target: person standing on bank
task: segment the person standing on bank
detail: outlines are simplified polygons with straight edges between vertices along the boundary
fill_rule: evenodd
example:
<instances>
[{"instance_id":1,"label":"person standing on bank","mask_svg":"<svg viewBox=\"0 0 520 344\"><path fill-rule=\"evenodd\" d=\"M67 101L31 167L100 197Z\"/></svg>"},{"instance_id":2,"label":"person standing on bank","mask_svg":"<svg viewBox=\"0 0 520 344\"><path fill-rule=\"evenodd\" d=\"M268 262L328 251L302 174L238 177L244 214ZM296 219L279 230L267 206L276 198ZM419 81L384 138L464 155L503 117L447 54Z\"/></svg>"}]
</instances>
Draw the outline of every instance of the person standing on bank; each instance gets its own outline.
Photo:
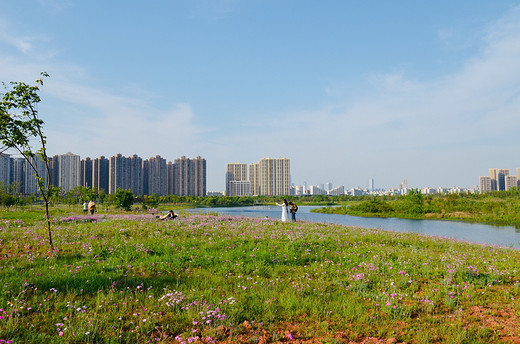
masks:
<instances>
[{"instance_id":1,"label":"person standing on bank","mask_svg":"<svg viewBox=\"0 0 520 344\"><path fill-rule=\"evenodd\" d=\"M83 211L85 214L88 213L88 203L86 200L83 204Z\"/></svg>"},{"instance_id":2,"label":"person standing on bank","mask_svg":"<svg viewBox=\"0 0 520 344\"><path fill-rule=\"evenodd\" d=\"M96 205L94 201L91 200L88 205L88 208L92 216L93 215L94 215L96 209Z\"/></svg>"},{"instance_id":3,"label":"person standing on bank","mask_svg":"<svg viewBox=\"0 0 520 344\"><path fill-rule=\"evenodd\" d=\"M296 220L296 213L298 209L298 206L292 202L289 202L290 206L290 210L289 210L291 214L291 219L294 223Z\"/></svg>"},{"instance_id":4,"label":"person standing on bank","mask_svg":"<svg viewBox=\"0 0 520 344\"><path fill-rule=\"evenodd\" d=\"M281 221L283 222L287 222L288 220L287 216L288 210L288 203L286 199L285 200L284 198L283 203L279 204L280 203L276 203L277 206L281 206L282 208Z\"/></svg>"}]
</instances>

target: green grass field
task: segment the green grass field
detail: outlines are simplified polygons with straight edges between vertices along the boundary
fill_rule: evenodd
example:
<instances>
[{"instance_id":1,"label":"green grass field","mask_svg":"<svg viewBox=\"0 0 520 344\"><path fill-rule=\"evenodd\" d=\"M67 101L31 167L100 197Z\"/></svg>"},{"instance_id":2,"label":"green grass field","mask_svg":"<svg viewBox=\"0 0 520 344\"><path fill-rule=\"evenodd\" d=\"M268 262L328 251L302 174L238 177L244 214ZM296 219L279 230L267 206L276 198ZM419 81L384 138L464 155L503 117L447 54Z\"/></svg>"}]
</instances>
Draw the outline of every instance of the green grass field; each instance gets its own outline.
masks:
<instances>
[{"instance_id":1,"label":"green grass field","mask_svg":"<svg viewBox=\"0 0 520 344\"><path fill-rule=\"evenodd\" d=\"M448 343L503 343L519 341L520 289L519 250L484 246L418 235L313 223L282 223L274 220L210 215L185 215L173 221L159 221L150 215L109 215L54 217L53 238L56 251L50 251L44 222L37 216L5 216L2 211L0 223L0 343L260 343L283 342L306 343Z\"/></svg>"}]
</instances>

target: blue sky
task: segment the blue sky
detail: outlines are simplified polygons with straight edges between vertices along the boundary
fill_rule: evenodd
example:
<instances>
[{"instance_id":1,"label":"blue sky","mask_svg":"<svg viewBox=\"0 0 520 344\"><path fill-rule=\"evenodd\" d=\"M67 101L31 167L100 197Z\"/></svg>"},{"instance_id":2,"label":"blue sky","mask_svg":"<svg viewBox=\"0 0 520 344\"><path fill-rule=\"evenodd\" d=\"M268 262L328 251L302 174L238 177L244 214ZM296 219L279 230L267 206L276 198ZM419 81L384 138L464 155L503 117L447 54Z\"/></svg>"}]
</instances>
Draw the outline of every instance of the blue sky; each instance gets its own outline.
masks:
<instances>
[{"instance_id":1,"label":"blue sky","mask_svg":"<svg viewBox=\"0 0 520 344\"><path fill-rule=\"evenodd\" d=\"M407 178L409 187L474 186L490 167L514 169L520 166L520 1L369 1L243 0L139 1L20 0L0 2L0 80L34 82L43 70L50 74L41 91L40 115L44 119L50 154L75 153L87 157L137 154L145 159L158 154L170 161L184 155L192 159L200 155L207 160L207 186L210 191L224 190L224 164L232 162L254 163L265 157L285 157L291 159L292 182L296 184L332 182L333 186L367 186L370 177L378 188L396 187Z\"/></svg>"}]
</instances>

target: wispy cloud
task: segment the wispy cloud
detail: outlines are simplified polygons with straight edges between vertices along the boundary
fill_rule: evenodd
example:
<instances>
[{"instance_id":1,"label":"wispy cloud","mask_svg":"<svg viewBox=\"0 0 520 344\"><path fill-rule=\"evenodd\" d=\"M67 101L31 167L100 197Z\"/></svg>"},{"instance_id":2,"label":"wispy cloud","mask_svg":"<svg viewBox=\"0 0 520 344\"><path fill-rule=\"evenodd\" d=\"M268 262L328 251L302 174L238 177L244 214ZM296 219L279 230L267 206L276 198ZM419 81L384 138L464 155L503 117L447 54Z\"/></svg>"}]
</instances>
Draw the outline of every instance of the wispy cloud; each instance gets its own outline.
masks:
<instances>
[{"instance_id":1,"label":"wispy cloud","mask_svg":"<svg viewBox=\"0 0 520 344\"><path fill-rule=\"evenodd\" d=\"M44 91L60 102L68 104L72 109L77 108L73 113L70 120L64 119L52 125L59 131L53 133L55 145L49 140L49 147L59 150L66 143L76 152L84 155L107 154L131 154L136 153L143 156L161 154L166 158L171 159L199 141L206 129L194 124L195 116L190 105L185 103L172 104L171 109L163 109L157 108L140 99L125 97L90 87L82 86L73 83L55 82L51 80L47 82L47 87ZM79 127L82 131L81 135L72 134Z\"/></svg>"},{"instance_id":2,"label":"wispy cloud","mask_svg":"<svg viewBox=\"0 0 520 344\"><path fill-rule=\"evenodd\" d=\"M12 47L25 54L31 50L32 45L30 39L23 37L19 37L12 32L10 32L8 23L0 16L0 42Z\"/></svg>"},{"instance_id":3,"label":"wispy cloud","mask_svg":"<svg viewBox=\"0 0 520 344\"><path fill-rule=\"evenodd\" d=\"M243 142L250 156L262 157L263 152L276 152L294 159L294 164L300 164L301 171L293 176L298 180L305 175L323 176L323 169L339 159L363 169L362 180L366 179L366 170L373 168L380 181L387 179L401 180L404 171L409 174L431 173L431 169L439 169L438 176L452 172L442 166L458 166L469 159L483 159L474 152L501 151L501 156L518 155L520 140L516 145L504 147L501 136L520 132L518 113L520 106L520 6L513 9L497 23L489 26L487 35L481 38L482 45L479 53L466 61L453 73L424 81L419 81L407 76L406 71L387 74L371 74L366 80L373 88L372 94L352 102L334 104L311 111L296 111L292 113L279 113L264 120L262 133L252 124L242 132L225 139L235 155L240 149L232 146L232 142ZM329 178L337 180L356 179L354 170L335 169L331 167L327 171L334 171ZM310 160L314 164L301 164L297 162ZM461 173L461 177L468 181L468 176ZM380 166L389 166L382 171Z\"/></svg>"}]
</instances>

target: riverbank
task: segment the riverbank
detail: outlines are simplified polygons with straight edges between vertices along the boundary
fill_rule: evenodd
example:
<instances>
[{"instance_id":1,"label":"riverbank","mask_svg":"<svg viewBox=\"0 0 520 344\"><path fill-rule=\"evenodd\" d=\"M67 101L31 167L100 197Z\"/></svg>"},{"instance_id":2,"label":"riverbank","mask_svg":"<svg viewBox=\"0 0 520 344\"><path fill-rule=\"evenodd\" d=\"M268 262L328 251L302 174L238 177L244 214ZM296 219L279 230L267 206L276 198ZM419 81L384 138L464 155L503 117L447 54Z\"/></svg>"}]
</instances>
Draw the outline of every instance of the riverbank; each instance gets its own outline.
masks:
<instances>
[{"instance_id":1,"label":"riverbank","mask_svg":"<svg viewBox=\"0 0 520 344\"><path fill-rule=\"evenodd\" d=\"M520 252L512 249L478 245L408 233L400 233L319 223L283 223L273 219L187 214L171 221L160 221L147 214L101 214L94 216L57 218L53 226L55 252L49 252L45 229L41 221L5 220L0 221L0 270L4 287L0 291L0 339L17 342L76 343L90 342L189 343L337 342L342 343L411 342L506 343L520 339L519 321L520 273L516 265L520 258Z\"/></svg>"},{"instance_id":2,"label":"riverbank","mask_svg":"<svg viewBox=\"0 0 520 344\"><path fill-rule=\"evenodd\" d=\"M415 191L411 191L408 195L389 199L382 197L373 197L365 200L337 206L317 208L313 212L321 213L369 217L435 220L459 221L499 225L512 225L520 227L520 196L516 194L498 193L500 197L487 195L463 195L451 194L444 197L426 197Z\"/></svg>"}]
</instances>

